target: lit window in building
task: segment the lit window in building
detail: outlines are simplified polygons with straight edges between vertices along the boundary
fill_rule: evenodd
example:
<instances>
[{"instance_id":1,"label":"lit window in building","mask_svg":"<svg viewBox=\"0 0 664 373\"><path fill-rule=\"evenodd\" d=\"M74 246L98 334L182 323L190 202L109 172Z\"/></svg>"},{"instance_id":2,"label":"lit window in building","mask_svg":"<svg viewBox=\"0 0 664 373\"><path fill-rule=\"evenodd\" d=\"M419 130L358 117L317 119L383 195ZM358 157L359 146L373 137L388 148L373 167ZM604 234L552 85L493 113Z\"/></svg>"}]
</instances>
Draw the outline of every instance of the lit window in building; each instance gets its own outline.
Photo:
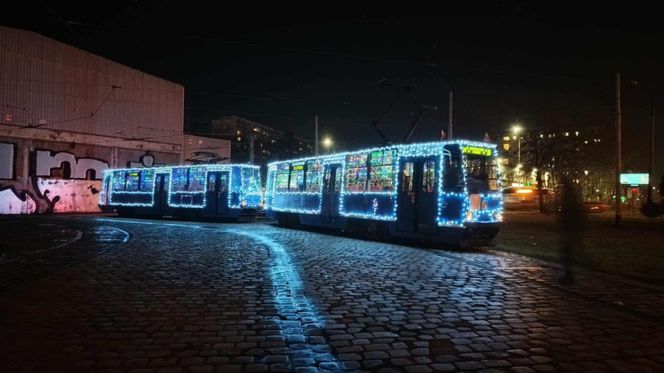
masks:
<instances>
[{"instance_id":1,"label":"lit window in building","mask_svg":"<svg viewBox=\"0 0 664 373\"><path fill-rule=\"evenodd\" d=\"M510 147L511 146L507 143L505 143L503 144L503 148L505 151L509 151Z\"/></svg>"},{"instance_id":2,"label":"lit window in building","mask_svg":"<svg viewBox=\"0 0 664 373\"><path fill-rule=\"evenodd\" d=\"M508 136L504 136L503 139L505 141L509 141L510 139L510 137Z\"/></svg>"}]
</instances>

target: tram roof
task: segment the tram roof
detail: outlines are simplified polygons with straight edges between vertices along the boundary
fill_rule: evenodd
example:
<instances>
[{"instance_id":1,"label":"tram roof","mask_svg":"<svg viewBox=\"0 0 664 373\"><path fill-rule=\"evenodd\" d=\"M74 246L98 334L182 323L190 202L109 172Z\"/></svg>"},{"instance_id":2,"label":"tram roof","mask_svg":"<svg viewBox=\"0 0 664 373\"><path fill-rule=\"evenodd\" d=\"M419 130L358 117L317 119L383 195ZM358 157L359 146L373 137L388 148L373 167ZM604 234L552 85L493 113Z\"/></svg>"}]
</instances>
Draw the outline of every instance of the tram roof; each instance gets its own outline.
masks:
<instances>
[{"instance_id":1,"label":"tram roof","mask_svg":"<svg viewBox=\"0 0 664 373\"><path fill-rule=\"evenodd\" d=\"M288 159L271 162L268 164L268 168L275 165L283 163L299 162L318 159L329 159L342 158L349 154L363 153L391 149L399 149L415 147L433 147L440 146L441 148L446 145L455 144L482 147L496 149L497 144L478 141L466 140L460 139L458 140L448 140L432 142L407 144L397 144L386 146L349 151L339 153L306 157L293 159Z\"/></svg>"},{"instance_id":2,"label":"tram roof","mask_svg":"<svg viewBox=\"0 0 664 373\"><path fill-rule=\"evenodd\" d=\"M175 168L198 167L203 167L207 169L228 169L234 167L245 168L260 169L260 166L246 163L238 163L234 164L202 164L180 165L175 165L154 167L122 168L111 168L104 170L104 172L115 171L129 171L134 172L134 171L157 170L161 170L166 171Z\"/></svg>"}]
</instances>

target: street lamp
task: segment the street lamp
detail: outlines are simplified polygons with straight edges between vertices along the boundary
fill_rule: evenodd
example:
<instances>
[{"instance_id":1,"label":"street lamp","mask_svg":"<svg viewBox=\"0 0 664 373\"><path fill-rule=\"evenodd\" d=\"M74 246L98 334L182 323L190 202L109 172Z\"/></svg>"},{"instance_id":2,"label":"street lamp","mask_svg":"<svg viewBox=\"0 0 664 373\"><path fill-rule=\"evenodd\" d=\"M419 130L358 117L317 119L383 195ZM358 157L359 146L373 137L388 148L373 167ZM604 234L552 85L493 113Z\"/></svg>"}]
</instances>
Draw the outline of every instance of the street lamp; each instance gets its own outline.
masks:
<instances>
[{"instance_id":1,"label":"street lamp","mask_svg":"<svg viewBox=\"0 0 664 373\"><path fill-rule=\"evenodd\" d=\"M329 151L330 148L332 147L334 153L334 145L332 139L328 136L326 136L323 140L322 142L324 147Z\"/></svg>"},{"instance_id":2,"label":"street lamp","mask_svg":"<svg viewBox=\"0 0 664 373\"><path fill-rule=\"evenodd\" d=\"M520 157L521 153L521 137L519 134L521 133L523 129L519 124L516 124L511 127L511 129L513 133L515 137L516 135L518 142L518 163L522 162L521 161Z\"/></svg>"}]
</instances>

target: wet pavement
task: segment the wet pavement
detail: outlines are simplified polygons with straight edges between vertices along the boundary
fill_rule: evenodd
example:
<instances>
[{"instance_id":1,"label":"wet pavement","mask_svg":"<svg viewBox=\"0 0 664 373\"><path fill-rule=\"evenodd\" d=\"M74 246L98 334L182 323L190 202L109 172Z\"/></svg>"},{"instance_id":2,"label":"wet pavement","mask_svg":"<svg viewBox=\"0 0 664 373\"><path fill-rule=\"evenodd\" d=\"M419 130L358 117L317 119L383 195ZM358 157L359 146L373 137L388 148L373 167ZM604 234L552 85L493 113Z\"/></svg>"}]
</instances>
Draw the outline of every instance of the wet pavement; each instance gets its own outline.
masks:
<instances>
[{"instance_id":1,"label":"wet pavement","mask_svg":"<svg viewBox=\"0 0 664 373\"><path fill-rule=\"evenodd\" d=\"M664 371L664 288L591 271L580 271L577 285L562 288L555 279L562 273L555 264L490 250L446 251L389 244L283 228L267 224L228 224L124 219L105 217L0 217L0 371L189 371L193 372L332 371L397 371L418 372L441 371Z\"/></svg>"}]
</instances>

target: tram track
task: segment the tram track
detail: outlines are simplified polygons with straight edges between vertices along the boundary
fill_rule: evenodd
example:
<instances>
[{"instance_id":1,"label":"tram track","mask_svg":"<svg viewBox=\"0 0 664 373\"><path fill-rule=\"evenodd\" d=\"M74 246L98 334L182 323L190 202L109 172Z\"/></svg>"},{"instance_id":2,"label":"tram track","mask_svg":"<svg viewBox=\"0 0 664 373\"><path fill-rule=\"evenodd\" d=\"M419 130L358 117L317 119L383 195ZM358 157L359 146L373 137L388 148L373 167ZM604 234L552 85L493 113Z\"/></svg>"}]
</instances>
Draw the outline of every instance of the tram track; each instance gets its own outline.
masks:
<instances>
[{"instance_id":1,"label":"tram track","mask_svg":"<svg viewBox=\"0 0 664 373\"><path fill-rule=\"evenodd\" d=\"M493 266L478 262L474 260L461 257L452 253L448 253L444 252L439 249L425 248L406 245L397 245L413 249L449 259L466 263L475 267L488 271L494 275L503 279L509 279L515 277L520 278L529 282L534 282L545 287L566 293L581 299L610 308L612 310L664 326L664 320L640 311L631 308L627 305L614 302L602 299L577 291L573 289L557 285L548 281L535 279L517 272L513 272L508 275L495 270ZM229 232L227 228L205 224L205 225L194 223L190 224L174 223L161 223L143 222L141 223L156 225L165 225L185 227L190 227L202 229L215 229L224 232ZM560 271L561 270L553 266L537 264L537 267L552 270ZM642 290L652 291L652 289L642 288ZM125 223L131 223L131 220L124 220ZM111 219L103 219L103 221L114 221ZM120 224L124 221L114 220ZM664 292L659 291L658 294L664 294ZM343 236L349 239L354 238Z\"/></svg>"},{"instance_id":2,"label":"tram track","mask_svg":"<svg viewBox=\"0 0 664 373\"><path fill-rule=\"evenodd\" d=\"M93 241L99 229L110 229L120 233L122 235L121 239L116 242L111 242L105 245L93 254L84 256L80 258L68 261L64 263L55 265L48 269L19 279L14 279L0 285L0 293L5 292L32 283L81 264L91 261L101 256L109 253L118 247L128 242L132 236L129 232L119 228L110 226L98 226L94 228L95 233L90 234ZM42 253L74 244L75 243L84 244L85 242L80 240L87 235L83 231L76 229L79 233L74 238L63 243L36 252ZM102 241L107 242L106 238Z\"/></svg>"}]
</instances>

